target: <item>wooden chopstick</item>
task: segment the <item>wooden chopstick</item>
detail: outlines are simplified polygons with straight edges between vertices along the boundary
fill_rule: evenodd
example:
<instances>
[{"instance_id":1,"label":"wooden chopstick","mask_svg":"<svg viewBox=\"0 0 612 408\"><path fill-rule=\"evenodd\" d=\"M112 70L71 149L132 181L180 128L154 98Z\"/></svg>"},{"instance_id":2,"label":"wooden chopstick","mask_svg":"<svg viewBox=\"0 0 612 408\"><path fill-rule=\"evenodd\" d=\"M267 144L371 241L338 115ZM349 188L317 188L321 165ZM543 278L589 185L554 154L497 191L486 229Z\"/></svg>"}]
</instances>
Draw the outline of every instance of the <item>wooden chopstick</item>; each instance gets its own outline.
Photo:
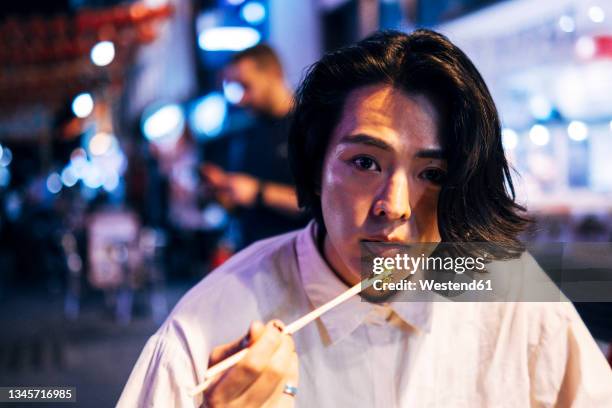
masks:
<instances>
[{"instance_id":1,"label":"wooden chopstick","mask_svg":"<svg viewBox=\"0 0 612 408\"><path fill-rule=\"evenodd\" d=\"M350 288L333 299L314 310L301 317L285 327L282 333L289 334L293 334L328 311L352 297L358 294L363 290L371 286L375 280L381 279L383 275L369 278L362 281ZM244 358L248 351L248 348L245 348L222 361L209 368L205 375L205 381L195 387L190 394L194 396L206 390L212 382L212 378L224 371L230 368Z\"/></svg>"}]
</instances>

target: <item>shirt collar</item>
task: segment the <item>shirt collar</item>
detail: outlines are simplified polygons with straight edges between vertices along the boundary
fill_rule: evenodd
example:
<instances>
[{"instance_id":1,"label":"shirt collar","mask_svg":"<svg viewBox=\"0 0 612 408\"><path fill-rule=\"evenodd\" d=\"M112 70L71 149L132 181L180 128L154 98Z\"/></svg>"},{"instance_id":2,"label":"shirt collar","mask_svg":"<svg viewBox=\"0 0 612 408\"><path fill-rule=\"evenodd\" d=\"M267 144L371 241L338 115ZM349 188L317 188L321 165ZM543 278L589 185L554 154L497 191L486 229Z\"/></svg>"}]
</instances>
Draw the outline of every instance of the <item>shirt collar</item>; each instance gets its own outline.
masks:
<instances>
[{"instance_id":1,"label":"shirt collar","mask_svg":"<svg viewBox=\"0 0 612 408\"><path fill-rule=\"evenodd\" d=\"M318 250L316 242L316 223L312 221L299 234L297 238L297 252L300 274L305 292L315 309L332 299L349 288L336 275L330 268ZM360 297L355 296L319 317L329 336L332 344L349 335L372 313L381 309L381 305L363 301ZM431 325L432 304L428 302L393 302L385 306L392 309L404 322L420 331L429 332Z\"/></svg>"}]
</instances>

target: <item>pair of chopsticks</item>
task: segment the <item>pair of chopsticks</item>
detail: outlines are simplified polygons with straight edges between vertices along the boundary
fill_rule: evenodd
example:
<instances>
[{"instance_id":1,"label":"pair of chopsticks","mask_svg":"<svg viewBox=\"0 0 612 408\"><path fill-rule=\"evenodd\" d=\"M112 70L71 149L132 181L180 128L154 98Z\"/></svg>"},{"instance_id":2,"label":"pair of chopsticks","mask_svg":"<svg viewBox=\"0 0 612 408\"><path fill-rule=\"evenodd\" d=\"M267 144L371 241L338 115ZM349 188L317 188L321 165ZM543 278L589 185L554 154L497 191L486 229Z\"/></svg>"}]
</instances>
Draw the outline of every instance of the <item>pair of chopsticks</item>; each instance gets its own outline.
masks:
<instances>
[{"instance_id":1,"label":"pair of chopsticks","mask_svg":"<svg viewBox=\"0 0 612 408\"><path fill-rule=\"evenodd\" d=\"M301 317L284 328L283 333L288 334L293 334L325 313L330 310L369 287L377 280L389 275L390 271L387 272L377 276L368 278L360 282L339 295L333 299L314 310ZM191 392L191 396L195 396L204 391L210 386L214 377L233 366L243 359L248 352L248 348L245 348L213 366L208 369L205 375L205 381L195 387Z\"/></svg>"}]
</instances>

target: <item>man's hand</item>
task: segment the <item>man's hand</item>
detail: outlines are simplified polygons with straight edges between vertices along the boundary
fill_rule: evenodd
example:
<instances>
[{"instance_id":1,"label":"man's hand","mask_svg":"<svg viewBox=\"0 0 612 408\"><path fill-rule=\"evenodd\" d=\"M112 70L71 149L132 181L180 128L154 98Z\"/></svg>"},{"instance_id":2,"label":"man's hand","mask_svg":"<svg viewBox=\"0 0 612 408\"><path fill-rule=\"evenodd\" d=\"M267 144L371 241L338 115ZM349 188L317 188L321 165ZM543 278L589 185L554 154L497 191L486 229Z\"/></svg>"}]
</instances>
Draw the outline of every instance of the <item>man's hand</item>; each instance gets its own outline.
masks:
<instances>
[{"instance_id":1,"label":"man's hand","mask_svg":"<svg viewBox=\"0 0 612 408\"><path fill-rule=\"evenodd\" d=\"M270 321L265 326L260 322L252 323L246 338L239 339L232 343L217 347L212 351L209 366L213 365L226 358L248 345L249 350L245 357L237 364L220 375L210 387L205 391L205 406L210 408L221 407L234 408L277 407L286 408L293 407L296 398L283 392L285 385L298 386L298 360L293 341L290 335L282 333L282 323L278 321Z\"/></svg>"},{"instance_id":2,"label":"man's hand","mask_svg":"<svg viewBox=\"0 0 612 408\"><path fill-rule=\"evenodd\" d=\"M238 173L226 172L219 167L211 164L204 164L201 169L202 174L208 186L211 190L217 200L227 207L232 208L236 206L249 207L253 206L256 201L260 186L259 180L245 173Z\"/></svg>"},{"instance_id":3,"label":"man's hand","mask_svg":"<svg viewBox=\"0 0 612 408\"><path fill-rule=\"evenodd\" d=\"M250 207L255 204L260 186L260 182L255 178L244 173L228 173L228 180L227 191L233 202L237 205L245 207Z\"/></svg>"},{"instance_id":4,"label":"man's hand","mask_svg":"<svg viewBox=\"0 0 612 408\"><path fill-rule=\"evenodd\" d=\"M261 189L262 197L262 205L290 215L298 215L299 211L295 189L291 186L267 181L264 183L256 178L245 173L231 172L226 172L218 166L211 164L203 164L200 170L206 185L215 198L220 203L227 209L231 209L237 206L247 207L251 207L256 204L258 194Z\"/></svg>"}]
</instances>

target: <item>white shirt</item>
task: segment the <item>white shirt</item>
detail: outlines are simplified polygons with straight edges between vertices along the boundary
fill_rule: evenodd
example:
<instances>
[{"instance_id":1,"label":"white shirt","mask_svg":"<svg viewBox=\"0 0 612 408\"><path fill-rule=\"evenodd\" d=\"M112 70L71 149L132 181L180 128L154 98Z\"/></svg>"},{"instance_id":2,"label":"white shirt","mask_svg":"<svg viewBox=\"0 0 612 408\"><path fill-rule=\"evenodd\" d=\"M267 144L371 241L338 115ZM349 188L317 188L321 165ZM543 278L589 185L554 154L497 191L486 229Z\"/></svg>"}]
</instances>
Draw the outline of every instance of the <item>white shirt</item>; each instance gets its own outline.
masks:
<instances>
[{"instance_id":1,"label":"white shirt","mask_svg":"<svg viewBox=\"0 0 612 408\"><path fill-rule=\"evenodd\" d=\"M354 297L294 334L300 368L296 407L516 407L539 406L612 407L612 371L573 307L570 303L422 303L396 302L389 305L370 304ZM189 391L204 380L209 354L214 347L244 336L251 321L277 318L289 323L348 289L329 268L316 247L314 235L315 226L312 222L305 229L258 242L237 254L191 289L178 304L166 321L144 347L118 403L118 407L199 407L203 397L190 398Z\"/></svg>"}]
</instances>

